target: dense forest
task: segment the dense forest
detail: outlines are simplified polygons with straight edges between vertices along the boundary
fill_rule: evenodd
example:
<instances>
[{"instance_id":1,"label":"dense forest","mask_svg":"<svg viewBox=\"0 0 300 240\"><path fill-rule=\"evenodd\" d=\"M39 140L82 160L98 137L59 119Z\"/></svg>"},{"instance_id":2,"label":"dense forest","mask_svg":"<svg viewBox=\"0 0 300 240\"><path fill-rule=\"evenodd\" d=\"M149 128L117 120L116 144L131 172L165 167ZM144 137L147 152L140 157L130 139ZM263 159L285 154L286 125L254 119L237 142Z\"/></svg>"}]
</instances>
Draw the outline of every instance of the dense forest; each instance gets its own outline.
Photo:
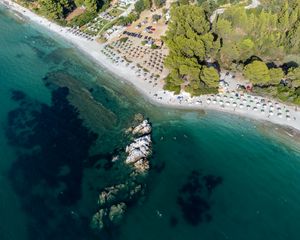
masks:
<instances>
[{"instance_id":1,"label":"dense forest","mask_svg":"<svg viewBox=\"0 0 300 240\"><path fill-rule=\"evenodd\" d=\"M200 7L189 5L180 5L180 6L172 8L171 15L171 19L165 39L170 51L168 56L165 61L165 65L170 69L170 73L166 80L165 88L172 91L179 93L181 88L183 87L193 95L198 95L207 92L213 92L217 91L219 77L216 69L208 64L206 61L211 58L215 58L216 54L220 47L220 42L211 32L210 24L206 17L204 10Z\"/></svg>"},{"instance_id":2,"label":"dense forest","mask_svg":"<svg viewBox=\"0 0 300 240\"><path fill-rule=\"evenodd\" d=\"M213 23L209 23L209 14L204 7L187 4L177 4L172 7L171 21L165 40L170 50L170 54L166 61L166 66L170 69L170 73L166 80L165 88L178 93L183 88L194 96L207 92L215 92L218 85L219 76L218 72L219 68L243 72L244 76L253 83L257 91L263 91L287 101L291 101L295 103L300 103L300 68L298 67L300 60L298 56L300 47L300 0L272 1L263 1L259 8L246 10L243 6L231 6L224 13L219 15Z\"/></svg>"}]
</instances>

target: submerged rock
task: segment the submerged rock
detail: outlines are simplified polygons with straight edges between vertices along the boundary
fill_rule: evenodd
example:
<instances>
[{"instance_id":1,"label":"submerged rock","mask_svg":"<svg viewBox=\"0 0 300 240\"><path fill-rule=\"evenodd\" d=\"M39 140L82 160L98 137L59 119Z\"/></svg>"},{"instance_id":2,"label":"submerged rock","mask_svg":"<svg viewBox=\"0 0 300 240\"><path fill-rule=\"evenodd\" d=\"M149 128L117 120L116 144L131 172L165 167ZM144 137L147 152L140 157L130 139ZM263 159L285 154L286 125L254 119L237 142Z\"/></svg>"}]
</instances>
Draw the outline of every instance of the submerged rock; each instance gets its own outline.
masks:
<instances>
[{"instance_id":1,"label":"submerged rock","mask_svg":"<svg viewBox=\"0 0 300 240\"><path fill-rule=\"evenodd\" d=\"M125 158L125 164L130 165L130 178L123 183L104 188L102 192L99 195L98 202L100 206L100 210L94 215L91 222L91 226L100 230L107 227L117 224L122 220L127 208L126 204L130 204L145 192L144 185L141 181L142 177L148 173L150 166L148 158L152 154L151 126L147 119L146 121L141 114L136 114L134 121L137 125L126 130L126 133L130 133L135 139L128 145L126 147L125 151L127 155ZM112 161L116 161L121 158L122 158L123 154L113 157Z\"/></svg>"},{"instance_id":2,"label":"submerged rock","mask_svg":"<svg viewBox=\"0 0 300 240\"><path fill-rule=\"evenodd\" d=\"M142 187L140 184L138 184L133 181L129 181L127 182L109 187L106 187L99 195L98 203L99 203L100 208L105 208L123 201L128 202L135 198L137 194L141 193Z\"/></svg>"},{"instance_id":3,"label":"submerged rock","mask_svg":"<svg viewBox=\"0 0 300 240\"><path fill-rule=\"evenodd\" d=\"M107 213L106 209L100 209L97 213L96 212L92 218L91 223L91 228L96 229L101 229L99 230L103 229L105 225L104 224L104 218L107 214Z\"/></svg>"},{"instance_id":4,"label":"submerged rock","mask_svg":"<svg viewBox=\"0 0 300 240\"><path fill-rule=\"evenodd\" d=\"M134 128L130 127L129 128L125 130L126 135L127 134L132 133L133 129Z\"/></svg>"},{"instance_id":5,"label":"submerged rock","mask_svg":"<svg viewBox=\"0 0 300 240\"><path fill-rule=\"evenodd\" d=\"M146 159L142 159L138 160L138 161L134 163L134 166L137 172L140 173L144 173L148 172L149 168L150 168L149 161Z\"/></svg>"},{"instance_id":6,"label":"submerged rock","mask_svg":"<svg viewBox=\"0 0 300 240\"><path fill-rule=\"evenodd\" d=\"M99 199L98 201L100 206L112 204L118 200L118 199L126 194L127 186L124 184L119 184L117 185L105 188L99 195Z\"/></svg>"},{"instance_id":7,"label":"submerged rock","mask_svg":"<svg viewBox=\"0 0 300 240\"><path fill-rule=\"evenodd\" d=\"M142 185L138 184L140 185L136 185L130 192L130 197L132 198L138 194L142 191Z\"/></svg>"},{"instance_id":8,"label":"submerged rock","mask_svg":"<svg viewBox=\"0 0 300 240\"><path fill-rule=\"evenodd\" d=\"M120 203L116 205L112 205L109 212L109 220L114 224L118 224L122 219L125 213L126 209L127 208L125 203L121 202L123 203Z\"/></svg>"},{"instance_id":9,"label":"submerged rock","mask_svg":"<svg viewBox=\"0 0 300 240\"><path fill-rule=\"evenodd\" d=\"M142 114L141 113L137 113L136 115L135 113L134 120L136 122L140 122L144 120L144 118Z\"/></svg>"}]
</instances>

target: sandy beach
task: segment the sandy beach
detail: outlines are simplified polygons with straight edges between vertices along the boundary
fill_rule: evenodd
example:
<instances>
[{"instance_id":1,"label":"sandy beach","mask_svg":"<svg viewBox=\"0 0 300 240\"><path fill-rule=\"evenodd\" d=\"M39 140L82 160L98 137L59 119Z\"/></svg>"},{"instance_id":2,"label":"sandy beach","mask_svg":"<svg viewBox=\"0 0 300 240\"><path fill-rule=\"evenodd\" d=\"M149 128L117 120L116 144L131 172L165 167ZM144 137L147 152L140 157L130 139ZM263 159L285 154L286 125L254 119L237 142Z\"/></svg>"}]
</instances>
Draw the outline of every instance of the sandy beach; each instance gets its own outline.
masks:
<instances>
[{"instance_id":1,"label":"sandy beach","mask_svg":"<svg viewBox=\"0 0 300 240\"><path fill-rule=\"evenodd\" d=\"M198 97L192 97L187 93L182 93L178 95L163 90L163 81L159 81L157 85L145 81L143 77L131 66L123 62L114 63L102 53L105 45L95 41L91 41L83 37L73 34L68 27L62 27L48 20L9 0L0 0L0 4L4 5L27 18L31 21L45 27L59 35L71 43L113 74L133 85L138 90L149 100L155 104L170 107L190 109L216 110L236 114L258 120L267 121L284 126L291 127L300 131L300 113L296 106L284 104L268 98L230 91L224 94L210 95L205 95Z\"/></svg>"}]
</instances>

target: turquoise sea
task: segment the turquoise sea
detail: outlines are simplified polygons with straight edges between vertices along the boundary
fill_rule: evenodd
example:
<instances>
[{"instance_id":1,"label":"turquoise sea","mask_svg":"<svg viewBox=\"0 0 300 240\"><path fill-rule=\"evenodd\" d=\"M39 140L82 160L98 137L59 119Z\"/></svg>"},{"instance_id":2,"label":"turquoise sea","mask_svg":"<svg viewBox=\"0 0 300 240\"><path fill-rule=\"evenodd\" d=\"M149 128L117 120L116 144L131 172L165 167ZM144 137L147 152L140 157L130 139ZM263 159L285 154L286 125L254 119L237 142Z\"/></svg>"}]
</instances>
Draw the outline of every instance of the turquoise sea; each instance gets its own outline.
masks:
<instances>
[{"instance_id":1,"label":"turquoise sea","mask_svg":"<svg viewBox=\"0 0 300 240\"><path fill-rule=\"evenodd\" d=\"M31 24L0 7L0 240L82 240L86 239L137 240L169 239L176 240L219 240L223 239L250 240L296 240L300 239L300 140L291 138L275 126L217 112L186 111L163 108L151 105L130 86L123 83L98 66L63 40L42 28ZM124 134L136 113L141 113L151 121L153 128L153 155L151 159L151 169L147 177L143 179L144 194L129 204L125 216L119 225L100 231L91 229L90 220L98 208L98 195L103 188L125 181L129 176L125 169L111 162L112 157L123 149L127 140Z\"/></svg>"}]
</instances>

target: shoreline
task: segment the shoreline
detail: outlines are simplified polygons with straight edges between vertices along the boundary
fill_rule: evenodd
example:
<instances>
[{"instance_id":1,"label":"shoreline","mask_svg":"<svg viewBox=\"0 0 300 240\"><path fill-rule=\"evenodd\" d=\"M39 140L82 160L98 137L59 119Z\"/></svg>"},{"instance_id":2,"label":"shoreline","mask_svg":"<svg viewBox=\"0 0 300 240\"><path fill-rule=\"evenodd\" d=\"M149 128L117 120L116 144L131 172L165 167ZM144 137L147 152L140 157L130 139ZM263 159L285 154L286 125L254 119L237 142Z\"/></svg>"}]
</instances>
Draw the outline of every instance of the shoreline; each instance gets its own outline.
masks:
<instances>
[{"instance_id":1,"label":"shoreline","mask_svg":"<svg viewBox=\"0 0 300 240\"><path fill-rule=\"evenodd\" d=\"M115 64L108 59L101 51L106 46L95 41L90 41L82 37L75 35L68 31L69 28L60 26L52 22L45 18L38 15L10 0L0 0L0 4L19 15L20 14L31 22L42 26L58 35L76 47L94 62L122 81L126 81L141 93L143 97L155 105L164 107L191 110L210 110L232 114L253 119L253 120L264 121L283 126L292 128L300 131L300 113L297 107L281 103L275 100L264 97L257 96L232 92L225 94L209 95L205 95L197 97L192 97L187 93L182 93L177 96L170 92L163 90L163 81L155 86L145 81L140 77L138 77L136 72L123 64Z\"/></svg>"}]
</instances>

